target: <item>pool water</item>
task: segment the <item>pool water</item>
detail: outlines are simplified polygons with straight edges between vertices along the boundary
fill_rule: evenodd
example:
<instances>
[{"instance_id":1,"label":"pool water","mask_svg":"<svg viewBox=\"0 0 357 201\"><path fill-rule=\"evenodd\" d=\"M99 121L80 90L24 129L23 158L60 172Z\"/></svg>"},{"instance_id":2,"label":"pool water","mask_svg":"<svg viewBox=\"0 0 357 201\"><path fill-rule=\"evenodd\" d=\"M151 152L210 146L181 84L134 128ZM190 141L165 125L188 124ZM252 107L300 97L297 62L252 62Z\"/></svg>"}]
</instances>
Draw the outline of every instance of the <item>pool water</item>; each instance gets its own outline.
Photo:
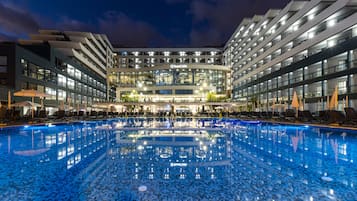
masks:
<instances>
[{"instance_id":1,"label":"pool water","mask_svg":"<svg viewBox=\"0 0 357 201\"><path fill-rule=\"evenodd\" d=\"M357 200L357 131L316 127L284 125L256 122L249 122L230 119L193 119L189 118L177 119L124 118L110 120L39 126L26 126L0 129L0 200L221 200L348 200Z\"/></svg>"}]
</instances>

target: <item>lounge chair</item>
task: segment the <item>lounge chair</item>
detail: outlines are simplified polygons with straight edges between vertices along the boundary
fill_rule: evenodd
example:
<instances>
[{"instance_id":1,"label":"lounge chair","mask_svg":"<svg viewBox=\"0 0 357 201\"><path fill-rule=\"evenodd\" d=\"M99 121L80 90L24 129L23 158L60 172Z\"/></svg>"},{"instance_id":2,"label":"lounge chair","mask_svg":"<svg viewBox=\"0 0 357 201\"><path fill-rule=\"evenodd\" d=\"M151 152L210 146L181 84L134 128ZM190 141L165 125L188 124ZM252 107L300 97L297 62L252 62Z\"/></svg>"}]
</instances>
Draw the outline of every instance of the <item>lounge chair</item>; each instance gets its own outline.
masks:
<instances>
[{"instance_id":1,"label":"lounge chair","mask_svg":"<svg viewBox=\"0 0 357 201\"><path fill-rule=\"evenodd\" d=\"M340 111L333 110L329 110L328 112L327 110L327 119L326 123L329 124L337 123L340 124L345 123L346 118L344 114Z\"/></svg>"},{"instance_id":2,"label":"lounge chair","mask_svg":"<svg viewBox=\"0 0 357 201\"><path fill-rule=\"evenodd\" d=\"M344 123L349 124L356 125L357 123L357 112L354 108L350 107L348 107L344 108L344 109L346 116L346 122Z\"/></svg>"},{"instance_id":3,"label":"lounge chair","mask_svg":"<svg viewBox=\"0 0 357 201\"><path fill-rule=\"evenodd\" d=\"M307 122L311 123L319 121L312 115L312 114L309 110L305 110L303 111L299 111L298 114L298 119L303 122Z\"/></svg>"},{"instance_id":4,"label":"lounge chair","mask_svg":"<svg viewBox=\"0 0 357 201\"><path fill-rule=\"evenodd\" d=\"M285 120L290 121L295 121L296 119L296 115L295 117L296 113L295 110L291 109L286 109L286 110L283 114L284 121Z\"/></svg>"}]
</instances>

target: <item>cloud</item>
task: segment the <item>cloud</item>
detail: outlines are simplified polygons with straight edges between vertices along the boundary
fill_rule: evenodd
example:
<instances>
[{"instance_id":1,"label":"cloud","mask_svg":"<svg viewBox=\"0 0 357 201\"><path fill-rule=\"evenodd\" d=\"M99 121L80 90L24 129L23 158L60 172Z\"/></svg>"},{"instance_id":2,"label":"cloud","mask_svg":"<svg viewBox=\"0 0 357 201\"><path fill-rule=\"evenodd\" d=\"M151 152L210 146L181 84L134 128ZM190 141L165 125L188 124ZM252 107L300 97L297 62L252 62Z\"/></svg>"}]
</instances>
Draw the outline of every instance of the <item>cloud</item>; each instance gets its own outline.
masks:
<instances>
[{"instance_id":1,"label":"cloud","mask_svg":"<svg viewBox=\"0 0 357 201\"><path fill-rule=\"evenodd\" d=\"M38 23L33 16L28 12L19 8L13 7L15 6L5 5L6 4L0 2L0 25L2 32L2 34L7 33L6 35L10 34L12 36L21 36L25 35L29 33L33 33L37 31L39 27Z\"/></svg>"},{"instance_id":2,"label":"cloud","mask_svg":"<svg viewBox=\"0 0 357 201\"><path fill-rule=\"evenodd\" d=\"M268 9L273 8L282 8L291 0L238 0L192 0L189 13L192 15L192 30L190 36L192 45L216 45L225 43L245 16L246 17L251 17L257 14L265 14ZM214 36L213 40L209 40L209 36Z\"/></svg>"},{"instance_id":3,"label":"cloud","mask_svg":"<svg viewBox=\"0 0 357 201\"><path fill-rule=\"evenodd\" d=\"M120 13L113 11L105 13L103 18L99 19L99 32L107 34L110 40L114 45L119 46L141 47L164 46L170 43L168 39L163 36L151 25L143 21L133 19L129 17L123 13Z\"/></svg>"},{"instance_id":4,"label":"cloud","mask_svg":"<svg viewBox=\"0 0 357 201\"><path fill-rule=\"evenodd\" d=\"M63 16L59 22L55 24L55 29L67 31L76 31L91 32L95 32L96 29L95 26L90 23L81 22L81 21L74 19L71 18L67 16Z\"/></svg>"},{"instance_id":5,"label":"cloud","mask_svg":"<svg viewBox=\"0 0 357 201\"><path fill-rule=\"evenodd\" d=\"M14 41L18 39L14 37L3 33L0 33L0 42L3 41Z\"/></svg>"}]
</instances>

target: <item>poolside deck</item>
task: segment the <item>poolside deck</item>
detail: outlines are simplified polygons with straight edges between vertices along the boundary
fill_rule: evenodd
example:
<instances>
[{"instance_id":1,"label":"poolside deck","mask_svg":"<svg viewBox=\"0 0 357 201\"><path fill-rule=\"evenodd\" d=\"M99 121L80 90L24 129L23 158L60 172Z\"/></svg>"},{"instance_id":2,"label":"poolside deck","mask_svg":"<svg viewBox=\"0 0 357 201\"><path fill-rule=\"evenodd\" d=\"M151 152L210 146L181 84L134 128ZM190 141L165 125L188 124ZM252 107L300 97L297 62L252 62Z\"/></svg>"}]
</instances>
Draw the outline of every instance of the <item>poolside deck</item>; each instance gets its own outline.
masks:
<instances>
[{"instance_id":1,"label":"poolside deck","mask_svg":"<svg viewBox=\"0 0 357 201\"><path fill-rule=\"evenodd\" d=\"M216 116L211 117L203 116L189 116L179 117L181 116L174 117L170 117L148 116L131 116L127 117L99 117L101 118L83 117L80 118L76 117L64 118L60 119L44 118L38 119L34 119L27 121L11 121L4 123L0 123L0 129L5 128L11 127L15 127L29 125L34 126L63 124L80 123L84 121L97 121L109 119L122 118L161 118L165 119L182 118L193 118L197 119L206 118L216 118L220 119L222 118L237 119L251 121L258 121L270 123L274 124L297 125L301 125L327 128L340 129L357 130L357 125L353 126L354 125L347 125L335 123L326 124L322 123L304 122L296 120L294 121L281 121L277 119L248 118L229 116L222 117ZM139 129L137 128L124 128L127 129ZM213 129L222 129L220 128L210 128ZM196 128L201 130L204 128Z\"/></svg>"}]
</instances>

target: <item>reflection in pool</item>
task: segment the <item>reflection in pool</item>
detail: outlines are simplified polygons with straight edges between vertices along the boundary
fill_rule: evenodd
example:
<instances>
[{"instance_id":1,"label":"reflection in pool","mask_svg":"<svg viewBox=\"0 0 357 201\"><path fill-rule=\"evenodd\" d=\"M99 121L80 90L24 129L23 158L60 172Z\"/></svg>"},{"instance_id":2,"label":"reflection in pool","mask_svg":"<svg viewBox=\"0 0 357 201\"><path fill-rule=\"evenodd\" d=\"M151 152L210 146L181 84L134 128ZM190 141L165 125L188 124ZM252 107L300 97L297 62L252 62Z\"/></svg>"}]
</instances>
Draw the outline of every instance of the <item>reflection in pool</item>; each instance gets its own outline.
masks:
<instances>
[{"instance_id":1,"label":"reflection in pool","mask_svg":"<svg viewBox=\"0 0 357 201\"><path fill-rule=\"evenodd\" d=\"M254 122L246 122L229 119L150 119L130 118L46 126L31 126L0 129L0 196L5 200L159 200L356 200L357 168L355 164L357 153L357 132L344 130L301 126L291 126Z\"/></svg>"}]
</instances>

